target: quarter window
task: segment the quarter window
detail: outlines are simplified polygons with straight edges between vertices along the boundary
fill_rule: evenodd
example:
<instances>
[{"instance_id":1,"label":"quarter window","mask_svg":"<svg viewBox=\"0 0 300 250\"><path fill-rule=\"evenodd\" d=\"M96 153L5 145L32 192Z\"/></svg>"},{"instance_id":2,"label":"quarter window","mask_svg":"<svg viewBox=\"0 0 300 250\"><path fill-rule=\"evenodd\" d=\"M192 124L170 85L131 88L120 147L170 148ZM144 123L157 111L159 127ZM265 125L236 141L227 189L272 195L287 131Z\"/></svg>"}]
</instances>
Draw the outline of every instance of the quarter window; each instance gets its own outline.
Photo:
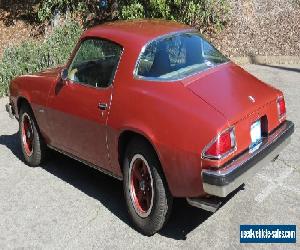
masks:
<instances>
[{"instance_id":1,"label":"quarter window","mask_svg":"<svg viewBox=\"0 0 300 250\"><path fill-rule=\"evenodd\" d=\"M94 39L89 39L82 42L68 70L68 78L72 81L80 83L89 85L95 87L99 87L104 88L109 86L112 82L115 74L122 50L120 46L112 42L106 40Z\"/></svg>"}]
</instances>

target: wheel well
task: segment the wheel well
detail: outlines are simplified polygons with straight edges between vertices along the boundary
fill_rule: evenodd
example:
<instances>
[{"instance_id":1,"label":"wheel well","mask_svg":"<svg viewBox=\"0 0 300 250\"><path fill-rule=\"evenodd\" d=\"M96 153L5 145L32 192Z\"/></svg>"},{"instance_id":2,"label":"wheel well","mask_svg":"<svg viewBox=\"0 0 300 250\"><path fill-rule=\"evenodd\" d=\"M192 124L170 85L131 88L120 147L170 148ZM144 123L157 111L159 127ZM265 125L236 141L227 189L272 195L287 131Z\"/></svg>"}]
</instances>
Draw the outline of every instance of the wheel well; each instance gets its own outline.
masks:
<instances>
[{"instance_id":1,"label":"wheel well","mask_svg":"<svg viewBox=\"0 0 300 250\"><path fill-rule=\"evenodd\" d=\"M120 136L119 135L118 146L118 160L122 170L123 166L123 160L125 156L125 154L126 148L129 142L134 138L139 138L146 142L152 149L155 153L158 158L159 159L158 155L154 147L150 141L146 137L139 133L134 132L129 130L122 132Z\"/></svg>"},{"instance_id":2,"label":"wheel well","mask_svg":"<svg viewBox=\"0 0 300 250\"><path fill-rule=\"evenodd\" d=\"M167 179L164 173L164 172L161 161L160 162L159 156L156 150L153 145L149 140L148 138L141 134L133 131L128 130L123 132L122 132L120 136L119 135L118 146L118 156L119 164L121 168L122 174L123 172L123 160L125 156L125 154L126 148L129 142L134 138L139 138L146 142L152 149L156 156L160 164L158 167L159 167L162 174L163 174L163 178L165 182L168 189L169 189L169 187Z\"/></svg>"},{"instance_id":3,"label":"wheel well","mask_svg":"<svg viewBox=\"0 0 300 250\"><path fill-rule=\"evenodd\" d=\"M28 105L31 109L31 106L27 99L23 97L19 97L17 101L17 110L19 115L22 104L23 105Z\"/></svg>"}]
</instances>

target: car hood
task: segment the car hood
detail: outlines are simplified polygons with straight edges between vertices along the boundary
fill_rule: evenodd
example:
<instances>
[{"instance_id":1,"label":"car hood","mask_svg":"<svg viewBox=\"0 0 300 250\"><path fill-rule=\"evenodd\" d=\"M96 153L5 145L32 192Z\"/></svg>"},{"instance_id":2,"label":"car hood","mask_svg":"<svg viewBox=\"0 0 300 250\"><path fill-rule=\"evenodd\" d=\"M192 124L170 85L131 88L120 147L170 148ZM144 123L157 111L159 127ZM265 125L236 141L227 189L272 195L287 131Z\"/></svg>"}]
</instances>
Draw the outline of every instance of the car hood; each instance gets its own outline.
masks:
<instances>
[{"instance_id":1,"label":"car hood","mask_svg":"<svg viewBox=\"0 0 300 250\"><path fill-rule=\"evenodd\" d=\"M59 66L54 68L49 68L37 73L33 74L33 76L38 76L53 77L57 77L60 73L61 69L62 71L63 66Z\"/></svg>"},{"instance_id":2,"label":"car hood","mask_svg":"<svg viewBox=\"0 0 300 250\"><path fill-rule=\"evenodd\" d=\"M182 80L185 87L201 98L225 116L229 121L236 122L248 114L253 112L259 108L275 100L280 92L274 88L262 82L238 66L232 63L228 63L201 73L186 80Z\"/></svg>"}]
</instances>

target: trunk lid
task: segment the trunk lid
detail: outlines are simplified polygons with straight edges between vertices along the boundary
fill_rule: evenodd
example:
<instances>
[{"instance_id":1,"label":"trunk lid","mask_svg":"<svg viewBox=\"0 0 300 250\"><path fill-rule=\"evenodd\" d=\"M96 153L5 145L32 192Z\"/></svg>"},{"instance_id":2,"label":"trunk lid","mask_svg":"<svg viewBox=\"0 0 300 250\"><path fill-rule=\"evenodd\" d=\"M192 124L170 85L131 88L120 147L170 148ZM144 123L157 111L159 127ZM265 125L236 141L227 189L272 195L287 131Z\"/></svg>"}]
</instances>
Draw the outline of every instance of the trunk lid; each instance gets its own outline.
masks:
<instances>
[{"instance_id":1,"label":"trunk lid","mask_svg":"<svg viewBox=\"0 0 300 250\"><path fill-rule=\"evenodd\" d=\"M218 67L189 78L183 81L184 86L216 109L226 117L231 123L235 123L252 113L256 110L274 101L279 94L279 91L272 87L262 82L238 66L232 63L229 63Z\"/></svg>"}]
</instances>

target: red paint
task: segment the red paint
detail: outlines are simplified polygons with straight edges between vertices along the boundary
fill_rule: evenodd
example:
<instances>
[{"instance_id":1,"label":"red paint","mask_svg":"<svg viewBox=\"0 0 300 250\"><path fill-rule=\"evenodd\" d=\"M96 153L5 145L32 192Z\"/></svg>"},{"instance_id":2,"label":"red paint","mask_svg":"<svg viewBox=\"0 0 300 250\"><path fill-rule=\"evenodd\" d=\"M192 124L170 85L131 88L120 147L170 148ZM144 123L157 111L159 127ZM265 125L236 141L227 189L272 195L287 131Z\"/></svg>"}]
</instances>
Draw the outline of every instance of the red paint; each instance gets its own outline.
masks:
<instances>
[{"instance_id":1,"label":"red paint","mask_svg":"<svg viewBox=\"0 0 300 250\"><path fill-rule=\"evenodd\" d=\"M70 153L82 159L88 160L90 162L103 168L107 168L109 164L106 141L106 132L107 128L106 124L108 112L107 111L101 112L98 108L98 104L101 102L109 103L112 90L112 88L108 88L103 90L69 82L66 82L64 85L58 84L50 91L49 95L46 115L49 123L49 136L51 145Z\"/></svg>"},{"instance_id":2,"label":"red paint","mask_svg":"<svg viewBox=\"0 0 300 250\"><path fill-rule=\"evenodd\" d=\"M30 76L22 76L13 80L10 86L11 99L15 107L19 98L23 97L30 103L43 136L48 144L75 155L111 172L115 175L122 177L121 167L118 160L118 143L119 137L123 131L133 131L146 137L156 150L159 158L171 192L176 197L190 197L203 195L201 172L202 168L218 167L248 148L251 142L249 129L252 123L264 115L267 119L267 132L271 131L279 125L277 99L283 93L278 90L260 81L233 63L228 63L187 78L181 81L160 83L133 79L133 72L137 58L143 46L149 41L163 34L190 29L186 26L172 22L146 20L140 21L117 22L98 26L87 31L82 35L81 40L91 37L97 37L111 40L121 45L124 49L112 86L106 89L97 89L69 82L60 83L60 68L49 70ZM217 134L231 126L235 127L237 150L225 159L212 161L201 158L203 149ZM109 103L108 109L102 113L98 108L98 103L103 101ZM249 100L249 96L255 97L254 103ZM80 42L80 40L71 57L72 58Z\"/></svg>"}]
</instances>

